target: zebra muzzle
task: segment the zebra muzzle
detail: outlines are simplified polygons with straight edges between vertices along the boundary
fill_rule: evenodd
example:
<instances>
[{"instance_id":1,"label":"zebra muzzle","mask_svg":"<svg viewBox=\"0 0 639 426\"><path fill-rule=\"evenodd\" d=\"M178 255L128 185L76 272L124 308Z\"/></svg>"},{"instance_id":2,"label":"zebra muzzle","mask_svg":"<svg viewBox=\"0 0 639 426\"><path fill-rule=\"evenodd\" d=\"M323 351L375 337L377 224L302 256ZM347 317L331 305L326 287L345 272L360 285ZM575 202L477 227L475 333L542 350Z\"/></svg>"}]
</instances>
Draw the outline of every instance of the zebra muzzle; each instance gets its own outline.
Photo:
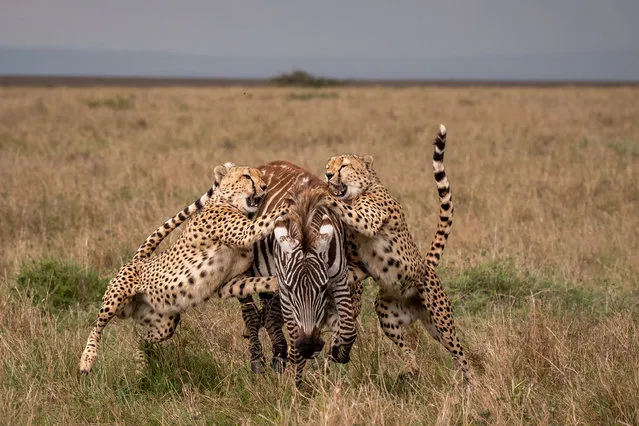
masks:
<instances>
[{"instance_id":1,"label":"zebra muzzle","mask_svg":"<svg viewBox=\"0 0 639 426\"><path fill-rule=\"evenodd\" d=\"M321 352L324 346L325 342L321 338L318 333L314 333L310 335L303 335L298 338L295 343L296 350L302 357L306 359L310 359L314 357L317 353Z\"/></svg>"}]
</instances>

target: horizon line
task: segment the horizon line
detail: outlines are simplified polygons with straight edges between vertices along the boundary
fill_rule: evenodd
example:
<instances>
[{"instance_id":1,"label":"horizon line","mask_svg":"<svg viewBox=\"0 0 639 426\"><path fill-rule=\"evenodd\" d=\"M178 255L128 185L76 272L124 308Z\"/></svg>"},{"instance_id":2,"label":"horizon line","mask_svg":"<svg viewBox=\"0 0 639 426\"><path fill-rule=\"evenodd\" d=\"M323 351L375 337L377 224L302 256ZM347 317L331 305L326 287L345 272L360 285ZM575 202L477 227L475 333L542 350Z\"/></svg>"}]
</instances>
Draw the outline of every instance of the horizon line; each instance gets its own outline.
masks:
<instances>
[{"instance_id":1,"label":"horizon line","mask_svg":"<svg viewBox=\"0 0 639 426\"><path fill-rule=\"evenodd\" d=\"M42 87L61 86L74 87L105 86L138 87L177 86L204 87L237 86L246 85L256 87L276 87L300 89L332 89L340 87L356 87L377 86L398 87L421 86L571 86L639 86L639 79L630 80L582 79L520 79L516 78L500 79L489 79L475 78L471 79L445 78L420 79L384 78L357 78L333 79L339 84L329 84L319 87L311 87L299 85L283 85L273 82L274 77L258 78L218 77L163 76L123 75L114 76L109 75L56 74L0 74L0 87Z\"/></svg>"}]
</instances>

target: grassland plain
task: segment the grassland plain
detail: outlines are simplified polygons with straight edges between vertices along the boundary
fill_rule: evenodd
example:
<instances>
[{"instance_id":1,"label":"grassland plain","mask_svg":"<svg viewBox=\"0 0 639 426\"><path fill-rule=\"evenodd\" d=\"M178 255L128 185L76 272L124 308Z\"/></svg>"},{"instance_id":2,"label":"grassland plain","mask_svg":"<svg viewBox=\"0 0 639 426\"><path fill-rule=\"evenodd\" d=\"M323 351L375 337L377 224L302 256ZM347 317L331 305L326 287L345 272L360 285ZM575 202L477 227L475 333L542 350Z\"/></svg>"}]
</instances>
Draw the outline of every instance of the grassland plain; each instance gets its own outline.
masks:
<instances>
[{"instance_id":1,"label":"grassland plain","mask_svg":"<svg viewBox=\"0 0 639 426\"><path fill-rule=\"evenodd\" d=\"M318 91L287 88L110 88L1 88L0 97L0 422L19 424L41 423L194 424L211 423L302 424L639 424L639 261L639 88L525 88L470 87L448 88L332 88ZM373 154L382 180L405 206L410 227L424 251L429 247L437 218L437 197L431 171L431 138L441 121L449 130L446 164L456 205L453 231L439 271L454 303L458 328L477 374L477 386L469 393L459 383L447 353L418 326L410 334L423 372L413 381L400 381L401 355L379 331L373 310L374 285L369 283L352 362L345 366L326 363L323 357L312 363L304 392L296 392L290 376L254 375L250 372L237 301L213 301L186 313L173 341L155 348L151 371L141 378L134 375L132 324L114 321L107 329L97 365L89 378L77 374L77 364L107 280L157 226L204 192L211 183L213 166L226 161L253 165L284 158L320 174L328 156L346 152Z\"/></svg>"}]
</instances>

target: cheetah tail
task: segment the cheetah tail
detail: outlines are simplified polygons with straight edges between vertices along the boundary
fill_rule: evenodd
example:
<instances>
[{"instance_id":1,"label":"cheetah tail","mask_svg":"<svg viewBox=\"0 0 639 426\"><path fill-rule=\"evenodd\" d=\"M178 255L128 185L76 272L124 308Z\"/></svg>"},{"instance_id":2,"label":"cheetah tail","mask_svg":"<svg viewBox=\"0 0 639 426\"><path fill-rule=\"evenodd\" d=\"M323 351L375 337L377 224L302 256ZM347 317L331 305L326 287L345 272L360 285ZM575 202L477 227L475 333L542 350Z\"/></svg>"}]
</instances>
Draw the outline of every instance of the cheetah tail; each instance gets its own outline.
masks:
<instances>
[{"instance_id":1,"label":"cheetah tail","mask_svg":"<svg viewBox=\"0 0 639 426\"><path fill-rule=\"evenodd\" d=\"M204 205L213 195L214 189L210 188L208 191L192 204L188 206L155 230L138 249L133 258L133 260L141 260L150 257L164 239L175 229L195 213L201 210Z\"/></svg>"},{"instance_id":2,"label":"cheetah tail","mask_svg":"<svg viewBox=\"0 0 639 426\"><path fill-rule=\"evenodd\" d=\"M452 228L452 220L454 208L451 195L449 182L446 175L443 161L446 142L446 129L444 125L440 124L439 132L433 140L434 149L433 160L433 169L438 191L440 203L440 216L435 236L432 242L431 247L426 256L426 261L428 265L434 268L438 265L445 247L446 242Z\"/></svg>"}]
</instances>

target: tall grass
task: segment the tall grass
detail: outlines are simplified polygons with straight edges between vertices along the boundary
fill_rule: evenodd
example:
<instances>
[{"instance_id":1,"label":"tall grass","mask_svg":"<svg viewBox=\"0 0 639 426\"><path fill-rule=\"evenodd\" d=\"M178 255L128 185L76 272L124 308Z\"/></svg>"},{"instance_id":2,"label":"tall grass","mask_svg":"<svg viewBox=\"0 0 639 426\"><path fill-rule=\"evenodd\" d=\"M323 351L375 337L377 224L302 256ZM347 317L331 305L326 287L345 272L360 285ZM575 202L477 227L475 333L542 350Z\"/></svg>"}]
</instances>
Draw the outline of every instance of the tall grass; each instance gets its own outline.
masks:
<instances>
[{"instance_id":1,"label":"tall grass","mask_svg":"<svg viewBox=\"0 0 639 426\"><path fill-rule=\"evenodd\" d=\"M157 423L472 424L639 424L639 367L638 292L639 264L635 260L639 242L639 126L636 88L503 88L472 88L367 89L331 88L331 97L291 96L290 88L136 89L0 89L0 302L0 417L11 423ZM173 340L153 348L150 372L140 377L134 374L132 323L116 320L107 328L96 367L89 377L78 375L77 364L106 282L152 230L209 188L213 166L226 161L252 165L285 158L320 174L327 157L343 152L372 153L380 177L406 208L410 228L424 251L429 246L437 218L437 196L430 169L430 138L441 121L449 130L446 164L456 205L454 227L439 271L453 303L457 327L477 375L477 385L469 390L460 385L448 354L419 327L412 329L408 339L416 346L422 374L410 381L400 380L401 355L380 332L373 310L375 284L368 282L356 345L349 365L333 365L321 357L309 365L306 387L298 393L289 374L252 375L237 302L215 300L186 313Z\"/></svg>"}]
</instances>

